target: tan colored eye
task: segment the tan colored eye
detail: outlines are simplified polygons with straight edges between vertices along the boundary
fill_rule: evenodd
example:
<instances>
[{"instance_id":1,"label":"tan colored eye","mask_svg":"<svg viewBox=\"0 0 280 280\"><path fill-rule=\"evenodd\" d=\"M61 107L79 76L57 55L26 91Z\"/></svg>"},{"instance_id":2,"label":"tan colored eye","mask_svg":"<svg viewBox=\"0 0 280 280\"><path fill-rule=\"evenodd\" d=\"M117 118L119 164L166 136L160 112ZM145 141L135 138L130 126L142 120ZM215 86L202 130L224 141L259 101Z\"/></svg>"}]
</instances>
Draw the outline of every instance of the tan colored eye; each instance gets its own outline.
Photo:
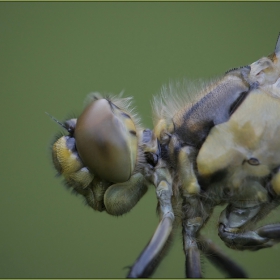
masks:
<instances>
[{"instance_id":1,"label":"tan colored eye","mask_svg":"<svg viewBox=\"0 0 280 280\"><path fill-rule=\"evenodd\" d=\"M92 173L100 178L115 183L128 181L135 167L137 151L137 135L135 126L130 116L115 105L112 102L105 99L100 99L89 104L79 118L78 118L75 131L76 146L80 157L85 165L89 168Z\"/></svg>"}]
</instances>

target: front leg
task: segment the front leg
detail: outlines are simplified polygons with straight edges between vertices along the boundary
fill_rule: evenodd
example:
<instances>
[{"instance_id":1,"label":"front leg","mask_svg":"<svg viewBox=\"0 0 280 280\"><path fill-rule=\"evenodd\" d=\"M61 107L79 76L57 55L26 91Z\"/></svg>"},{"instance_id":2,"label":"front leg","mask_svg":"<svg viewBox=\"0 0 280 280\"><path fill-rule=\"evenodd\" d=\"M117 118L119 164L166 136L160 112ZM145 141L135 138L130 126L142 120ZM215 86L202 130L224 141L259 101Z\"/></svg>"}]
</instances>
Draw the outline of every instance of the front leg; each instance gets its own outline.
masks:
<instances>
[{"instance_id":1,"label":"front leg","mask_svg":"<svg viewBox=\"0 0 280 280\"><path fill-rule=\"evenodd\" d=\"M203 224L203 221L201 217L197 217L192 219L187 219L183 221L183 238L184 250L186 259L185 264L185 273L187 278L202 278L201 264L200 259L200 254L197 242L197 236L199 231Z\"/></svg>"},{"instance_id":2,"label":"front leg","mask_svg":"<svg viewBox=\"0 0 280 280\"><path fill-rule=\"evenodd\" d=\"M173 194L172 189L172 180L169 171L165 168L158 168L152 176L153 178L153 182L156 187L156 192L160 210L160 221L155 232L153 236L147 245L131 268L128 274L127 278L145 278L151 276L159 263L168 244L173 228L174 214L173 212L171 199Z\"/></svg>"}]
</instances>

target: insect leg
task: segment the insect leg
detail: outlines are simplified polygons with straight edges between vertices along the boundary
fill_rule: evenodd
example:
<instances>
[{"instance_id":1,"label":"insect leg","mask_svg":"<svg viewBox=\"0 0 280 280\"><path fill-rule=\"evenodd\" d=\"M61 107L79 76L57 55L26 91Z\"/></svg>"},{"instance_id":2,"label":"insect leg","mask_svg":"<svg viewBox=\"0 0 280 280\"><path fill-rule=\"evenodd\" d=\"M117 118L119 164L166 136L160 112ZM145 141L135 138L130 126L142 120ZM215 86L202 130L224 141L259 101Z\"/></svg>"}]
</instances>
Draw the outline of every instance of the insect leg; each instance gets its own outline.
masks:
<instances>
[{"instance_id":1,"label":"insect leg","mask_svg":"<svg viewBox=\"0 0 280 280\"><path fill-rule=\"evenodd\" d=\"M231 278L246 278L248 277L246 273L242 267L241 267L221 251L222 250L209 239L206 239L204 236L200 236L199 239L198 246L199 248L213 265L215 265L218 269L223 271L224 272Z\"/></svg>"},{"instance_id":2,"label":"insect leg","mask_svg":"<svg viewBox=\"0 0 280 280\"><path fill-rule=\"evenodd\" d=\"M275 244L280 242L280 223L276 224L274 224L266 225L261 227L256 230L257 234L262 237L270 239L269 240L269 245L272 246Z\"/></svg>"},{"instance_id":3,"label":"insect leg","mask_svg":"<svg viewBox=\"0 0 280 280\"><path fill-rule=\"evenodd\" d=\"M273 246L276 242L272 239L266 237L266 235L270 235L264 232L261 236L259 232L263 228L260 228L254 231L247 231L243 233L241 232L232 233L227 231L228 230L225 226L221 224L219 228L219 236L221 237L228 247L240 250L249 250L253 251ZM278 234L279 232L279 225L278 227Z\"/></svg>"},{"instance_id":4,"label":"insect leg","mask_svg":"<svg viewBox=\"0 0 280 280\"><path fill-rule=\"evenodd\" d=\"M172 137L169 146L171 154L174 154L177 164L178 173L180 189L183 200L182 208L183 212L182 226L183 228L182 232L183 238L184 250L186 258L185 267L186 271L185 271L187 278L202 278L200 259L200 254L196 238L198 235L199 231L208 217L209 212L205 211L199 199L200 187L198 183L193 169L193 165L190 159L194 150L190 147L186 146L184 147L180 147L175 137ZM178 154L175 152L178 151Z\"/></svg>"},{"instance_id":5,"label":"insect leg","mask_svg":"<svg viewBox=\"0 0 280 280\"><path fill-rule=\"evenodd\" d=\"M198 229L202 226L202 220L198 218L194 218L183 222L183 238L184 250L186 258L185 266L186 270L186 277L189 278L202 278L201 266L200 259L200 254L197 243L196 238L197 233Z\"/></svg>"},{"instance_id":6,"label":"insect leg","mask_svg":"<svg viewBox=\"0 0 280 280\"><path fill-rule=\"evenodd\" d=\"M252 250L252 251L264 248L270 247L279 242L280 242L280 224L266 225L254 230L254 225L260 220L267 216L270 211L280 205L280 196L274 190L278 191L278 182L277 178L275 183L273 179L268 185L266 189L261 186L256 184L250 186L250 190L256 194L259 198L263 196L262 200L264 200L266 192L267 194L267 201L256 201L256 197L250 201L244 202L240 205L232 203L228 205L226 209L222 213L220 218L219 235L228 247L240 250ZM275 179L279 175L279 171L274 177Z\"/></svg>"},{"instance_id":7,"label":"insect leg","mask_svg":"<svg viewBox=\"0 0 280 280\"><path fill-rule=\"evenodd\" d=\"M174 219L173 209L171 204L172 190L172 184L171 177L168 170L164 168L158 168L155 173L156 192L160 208L161 218L160 222L152 238L146 247L142 252L139 257L131 268L127 277L130 278L140 278L147 277L151 276L160 261L160 256L163 251L172 231L172 227Z\"/></svg>"},{"instance_id":8,"label":"insect leg","mask_svg":"<svg viewBox=\"0 0 280 280\"><path fill-rule=\"evenodd\" d=\"M228 247L234 248L240 250L251 250L253 251L261 249L270 247L280 242L280 223L272 224L263 226L255 230L251 229L246 229L246 226L250 228L254 224L259 220L266 216L266 214L276 207L280 204L279 197L276 201L263 204L258 213L244 228L240 227L235 229L229 227L222 223L220 223L219 230L219 235Z\"/></svg>"}]
</instances>

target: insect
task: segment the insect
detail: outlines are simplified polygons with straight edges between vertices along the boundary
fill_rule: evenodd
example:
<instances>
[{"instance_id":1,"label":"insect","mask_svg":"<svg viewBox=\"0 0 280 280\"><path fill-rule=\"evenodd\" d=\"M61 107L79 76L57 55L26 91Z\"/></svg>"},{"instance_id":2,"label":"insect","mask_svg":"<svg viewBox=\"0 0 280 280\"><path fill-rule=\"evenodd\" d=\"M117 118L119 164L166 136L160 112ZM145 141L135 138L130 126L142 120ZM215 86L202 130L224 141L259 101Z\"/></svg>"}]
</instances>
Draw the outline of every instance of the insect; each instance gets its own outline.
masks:
<instances>
[{"instance_id":1,"label":"insect","mask_svg":"<svg viewBox=\"0 0 280 280\"><path fill-rule=\"evenodd\" d=\"M187 94L178 94L178 86L163 87L161 96L155 97L153 102L154 126L153 130L143 128L138 117L131 106L131 98L101 96L98 92L88 96L84 110L77 119L71 119L62 123L57 121L69 133L56 139L52 146L53 163L58 173L63 176L67 185L85 198L88 205L97 211L104 211L112 215L119 216L129 212L137 203L145 193L150 185L155 186L158 203L159 223L151 239L130 269L127 278L150 277L167 251L173 228L182 225L183 245L185 256L185 272L187 277L194 278L202 277L200 259L200 253L206 254L210 261L231 277L246 277L246 272L238 265L224 254L213 242L200 234L217 205L227 205L221 214L218 223L218 235L228 247L239 250L257 250L273 246L280 241L280 223L267 225L256 228L256 223L279 205L280 201L280 38L279 36L275 49L271 55L264 57L249 65L228 71L220 78L201 89L196 100L189 101Z\"/></svg>"}]
</instances>

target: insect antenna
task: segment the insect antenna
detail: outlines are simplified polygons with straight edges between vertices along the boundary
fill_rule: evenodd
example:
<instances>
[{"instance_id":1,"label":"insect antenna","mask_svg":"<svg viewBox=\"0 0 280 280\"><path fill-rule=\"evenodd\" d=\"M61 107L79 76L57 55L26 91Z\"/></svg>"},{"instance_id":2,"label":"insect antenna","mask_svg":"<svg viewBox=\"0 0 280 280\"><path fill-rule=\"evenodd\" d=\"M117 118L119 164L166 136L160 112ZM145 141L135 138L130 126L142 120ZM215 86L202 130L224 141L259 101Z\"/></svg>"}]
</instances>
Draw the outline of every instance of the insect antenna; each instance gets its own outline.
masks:
<instances>
[{"instance_id":1,"label":"insect antenna","mask_svg":"<svg viewBox=\"0 0 280 280\"><path fill-rule=\"evenodd\" d=\"M57 119L47 112L44 113L46 114L54 121L67 130L69 129L64 125L64 124L57 120Z\"/></svg>"},{"instance_id":2,"label":"insect antenna","mask_svg":"<svg viewBox=\"0 0 280 280\"><path fill-rule=\"evenodd\" d=\"M61 126L68 131L71 136L74 132L75 124L70 120L65 123L63 123L59 121L54 117L47 112L45 112L50 118Z\"/></svg>"}]
</instances>

